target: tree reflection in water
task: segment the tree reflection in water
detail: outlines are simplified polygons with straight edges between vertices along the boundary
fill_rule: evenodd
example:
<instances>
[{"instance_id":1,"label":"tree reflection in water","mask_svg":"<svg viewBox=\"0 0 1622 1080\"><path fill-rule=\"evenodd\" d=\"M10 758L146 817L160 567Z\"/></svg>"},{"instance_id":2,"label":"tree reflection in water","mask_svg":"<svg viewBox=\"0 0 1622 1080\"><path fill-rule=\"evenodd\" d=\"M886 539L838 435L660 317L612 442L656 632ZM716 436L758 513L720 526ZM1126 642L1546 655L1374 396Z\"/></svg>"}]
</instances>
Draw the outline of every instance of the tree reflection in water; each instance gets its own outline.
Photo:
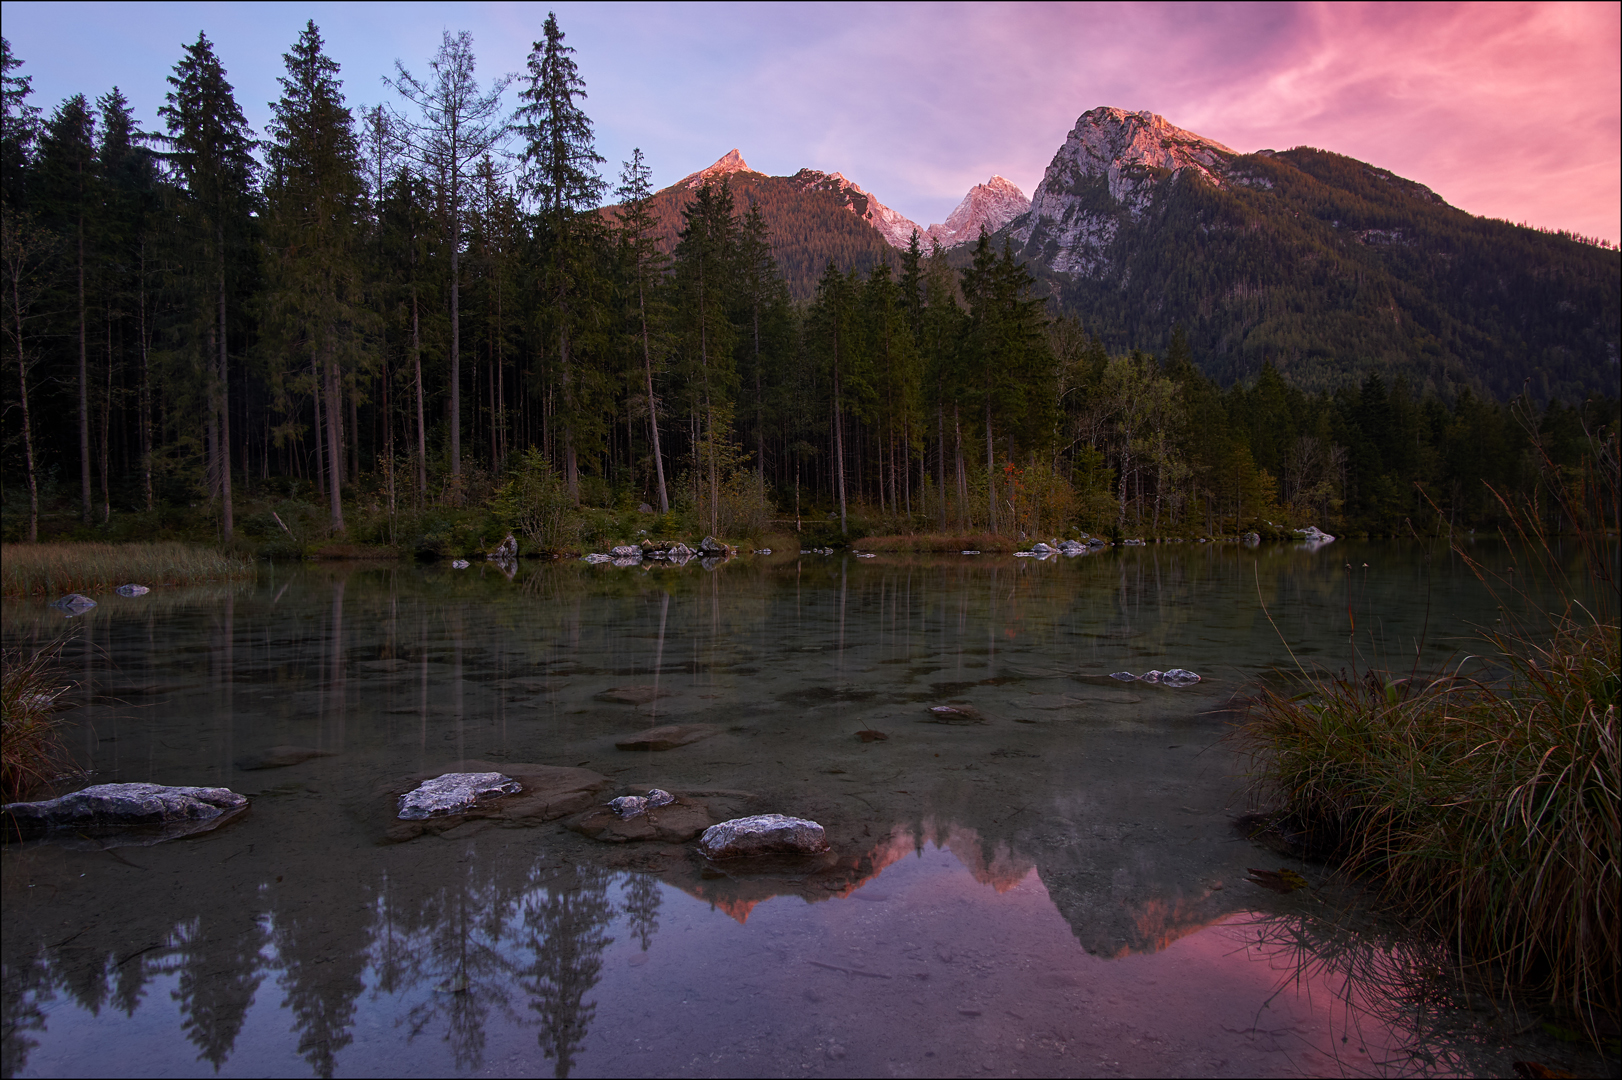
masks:
<instances>
[{"instance_id":1,"label":"tree reflection in water","mask_svg":"<svg viewBox=\"0 0 1622 1080\"><path fill-rule=\"evenodd\" d=\"M615 911L607 893L614 875L595 866L578 866L527 896L523 912L524 946L532 961L517 972L519 983L530 995L529 1007L538 1014L541 1027L537 1041L546 1058L555 1061L554 1075L567 1078L596 1010L595 1002L585 1002L585 997L601 978L603 949L614 940L605 933Z\"/></svg>"},{"instance_id":2,"label":"tree reflection in water","mask_svg":"<svg viewBox=\"0 0 1622 1080\"><path fill-rule=\"evenodd\" d=\"M207 1060L218 1071L228 1059L264 975L261 951L270 936L258 919L230 920L212 916L199 916L175 928L171 940L179 980L171 995L180 1005L183 1029L199 1050L199 1060ZM134 977L124 992L134 991L127 1011L132 1013L140 991Z\"/></svg>"}]
</instances>

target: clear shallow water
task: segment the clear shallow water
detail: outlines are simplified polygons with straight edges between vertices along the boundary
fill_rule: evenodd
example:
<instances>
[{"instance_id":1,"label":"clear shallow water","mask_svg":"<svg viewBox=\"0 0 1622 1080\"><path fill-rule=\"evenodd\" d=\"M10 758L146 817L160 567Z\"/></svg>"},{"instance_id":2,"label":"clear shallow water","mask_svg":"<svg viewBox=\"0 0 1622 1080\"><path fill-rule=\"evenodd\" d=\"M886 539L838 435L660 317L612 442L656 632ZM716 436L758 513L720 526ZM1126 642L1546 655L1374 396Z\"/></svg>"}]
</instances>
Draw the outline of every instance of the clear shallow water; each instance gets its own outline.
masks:
<instances>
[{"instance_id":1,"label":"clear shallow water","mask_svg":"<svg viewBox=\"0 0 1622 1080\"><path fill-rule=\"evenodd\" d=\"M1411 657L1428 615L1430 660L1455 653L1464 624L1493 621L1492 598L1443 551L1338 543L1318 551L1165 546L1042 563L1004 558L771 557L706 570L527 565L510 582L493 567L267 567L254 584L109 598L71 623L41 605L6 603L6 644L73 632L63 655L79 680L71 743L96 780L225 785L254 797L249 814L211 833L144 849L9 845L2 854L4 1074L102 1073L871 1075L1259 1075L1504 1071L1510 1055L1475 1016L1438 1005L1423 949L1349 916L1331 894L1276 896L1245 881L1246 866L1293 867L1318 883L1323 869L1282 860L1234 835L1242 767L1222 742L1232 695L1294 654L1335 668L1350 661L1348 605L1369 652ZM585 766L625 789L748 792L757 808L811 816L828 826L834 856L813 867L703 867L690 844L599 844L551 822L518 829L483 820L402 843L384 843L402 784L470 761ZM663 753L616 751L615 738L658 723L712 723L715 736ZM1177 666L1206 677L1179 690L1110 681L1108 672ZM331 755L280 769L244 772L233 763L282 744ZM989 722L965 727L927 723L932 704L973 705ZM658 686L650 705L617 704L605 690Z\"/></svg>"}]
</instances>

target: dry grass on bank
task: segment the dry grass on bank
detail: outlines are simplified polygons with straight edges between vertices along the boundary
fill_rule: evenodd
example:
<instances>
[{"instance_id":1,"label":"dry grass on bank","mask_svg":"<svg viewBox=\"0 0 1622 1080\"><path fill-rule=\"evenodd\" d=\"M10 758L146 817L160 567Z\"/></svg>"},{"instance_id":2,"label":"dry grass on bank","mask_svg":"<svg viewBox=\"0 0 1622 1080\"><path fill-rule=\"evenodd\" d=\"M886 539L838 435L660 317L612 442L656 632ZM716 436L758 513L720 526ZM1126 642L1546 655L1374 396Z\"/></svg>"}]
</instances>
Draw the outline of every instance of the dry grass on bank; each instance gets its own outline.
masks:
<instances>
[{"instance_id":1,"label":"dry grass on bank","mask_svg":"<svg viewBox=\"0 0 1622 1080\"><path fill-rule=\"evenodd\" d=\"M1614 430L1598 442L1601 467L1581 489L1562 487L1555 498L1576 535L1581 576L1570 573L1569 548L1552 542L1536 505L1499 500L1512 524L1511 570L1491 571L1460 545L1453 550L1500 602L1497 628L1481 633L1487 666L1472 678L1461 670L1424 677L1374 670L1335 675L1299 668L1282 686L1263 690L1238 736L1253 757L1256 793L1278 826L1302 839L1309 850L1379 884L1383 895L1416 926L1429 926L1452 946L1459 966L1506 993L1530 995L1572 1011L1594 1038L1622 1013L1618 958L1622 953L1622 738L1617 717L1622 655L1615 540L1609 531L1618 505L1618 442ZM1552 594L1561 598L1553 605L1535 598Z\"/></svg>"},{"instance_id":2,"label":"dry grass on bank","mask_svg":"<svg viewBox=\"0 0 1622 1080\"><path fill-rule=\"evenodd\" d=\"M55 715L58 698L72 686L57 674L61 641L39 649L8 649L0 654L0 797L10 803L51 782L71 766L70 758L58 737Z\"/></svg>"},{"instance_id":3,"label":"dry grass on bank","mask_svg":"<svg viewBox=\"0 0 1622 1080\"><path fill-rule=\"evenodd\" d=\"M987 534L916 534L910 535L870 536L851 543L853 548L864 551L881 552L931 552L958 553L965 550L974 550L986 553L1008 553L1028 549L1032 541L1018 541L1010 537Z\"/></svg>"},{"instance_id":4,"label":"dry grass on bank","mask_svg":"<svg viewBox=\"0 0 1622 1080\"><path fill-rule=\"evenodd\" d=\"M253 574L252 561L200 545L167 541L146 543L7 543L0 561L0 595L50 597L75 592L89 595L109 591L126 582L152 586L191 584Z\"/></svg>"}]
</instances>

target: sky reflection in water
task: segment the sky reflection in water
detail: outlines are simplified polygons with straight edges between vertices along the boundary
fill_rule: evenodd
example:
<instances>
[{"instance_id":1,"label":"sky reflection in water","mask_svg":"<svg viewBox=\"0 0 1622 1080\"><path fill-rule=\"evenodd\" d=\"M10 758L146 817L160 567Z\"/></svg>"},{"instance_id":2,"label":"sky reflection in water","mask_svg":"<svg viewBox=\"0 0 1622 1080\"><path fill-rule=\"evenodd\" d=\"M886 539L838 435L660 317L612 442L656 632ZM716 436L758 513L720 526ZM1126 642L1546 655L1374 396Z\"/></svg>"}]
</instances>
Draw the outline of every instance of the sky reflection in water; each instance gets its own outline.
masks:
<instances>
[{"instance_id":1,"label":"sky reflection in water","mask_svg":"<svg viewBox=\"0 0 1622 1080\"><path fill-rule=\"evenodd\" d=\"M1330 1071L1467 1072L1472 1039L1439 1035L1425 975L1437 965L1374 931L1346 934L1313 896L1275 897L1244 882L1246 865L1285 865L1229 831L1239 766L1220 742L1228 698L1282 657L1257 593L1300 655L1343 656L1346 604L1378 613L1379 647L1411 650L1433 591L1452 622L1490 619L1490 603L1445 555L1432 567L1416 549L1335 544L1324 550L1147 549L1043 565L900 558L863 564L816 557L705 571L526 566L517 578L407 567L276 569L252 585L110 601L81 619L67 653L81 681L73 744L102 780L225 784L255 797L251 813L214 833L145 849L6 848L4 872L4 1074L370 1073L959 1074L963 1073L1284 1075ZM587 766L624 788L747 791L770 807L828 824L836 858L819 868L705 868L687 845L599 844L554 825L505 829L484 821L398 844L383 844L402 778L469 759ZM714 723L715 737L660 754L614 751L617 735L670 721ZM1177 665L1202 673L1196 688L1121 687L1107 672ZM331 754L279 770L243 772L231 764L274 745L302 745ZM7 644L56 632L60 614L8 603ZM961 728L926 722L936 703L973 706L988 722ZM604 691L635 684L662 688L644 705L618 703ZM864 725L889 732L884 743L856 739Z\"/></svg>"}]
</instances>

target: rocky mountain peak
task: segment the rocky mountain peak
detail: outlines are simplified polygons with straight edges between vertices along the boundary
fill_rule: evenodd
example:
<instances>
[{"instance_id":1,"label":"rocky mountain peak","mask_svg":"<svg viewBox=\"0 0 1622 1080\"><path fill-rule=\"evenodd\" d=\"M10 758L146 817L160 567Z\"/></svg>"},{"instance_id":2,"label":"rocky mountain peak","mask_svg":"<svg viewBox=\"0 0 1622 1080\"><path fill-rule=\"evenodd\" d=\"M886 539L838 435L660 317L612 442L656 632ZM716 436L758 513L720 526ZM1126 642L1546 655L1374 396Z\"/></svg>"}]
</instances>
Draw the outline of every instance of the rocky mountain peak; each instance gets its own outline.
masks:
<instances>
[{"instance_id":1,"label":"rocky mountain peak","mask_svg":"<svg viewBox=\"0 0 1622 1080\"><path fill-rule=\"evenodd\" d=\"M1032 198L1029 212L1010 232L1015 241L1025 243L1038 233L1059 246L1053 266L1061 271L1091 273L1100 267L1102 253L1114 238L1122 217L1134 221L1148 206L1159 185L1194 175L1221 188L1229 165L1239 152L1215 141L1180 128L1153 112L1101 107L1083 113L1049 165Z\"/></svg>"},{"instance_id":2,"label":"rocky mountain peak","mask_svg":"<svg viewBox=\"0 0 1622 1080\"><path fill-rule=\"evenodd\" d=\"M699 187L712 178L723 178L734 173L755 171L750 168L738 149L734 148L709 167L689 175L673 186L682 187L691 189Z\"/></svg>"},{"instance_id":3,"label":"rocky mountain peak","mask_svg":"<svg viewBox=\"0 0 1622 1080\"><path fill-rule=\"evenodd\" d=\"M922 238L926 248L932 243L937 243L944 249L977 240L982 228L993 233L1028 210L1031 203L1016 185L999 175L993 175L986 183L975 185L942 224L931 225Z\"/></svg>"},{"instance_id":4,"label":"rocky mountain peak","mask_svg":"<svg viewBox=\"0 0 1622 1080\"><path fill-rule=\"evenodd\" d=\"M806 188L817 188L833 194L859 217L869 222L892 247L906 249L914 231L924 232L918 225L898 212L884 205L871 194L838 172L830 174L807 168L796 174L794 179Z\"/></svg>"}]
</instances>

